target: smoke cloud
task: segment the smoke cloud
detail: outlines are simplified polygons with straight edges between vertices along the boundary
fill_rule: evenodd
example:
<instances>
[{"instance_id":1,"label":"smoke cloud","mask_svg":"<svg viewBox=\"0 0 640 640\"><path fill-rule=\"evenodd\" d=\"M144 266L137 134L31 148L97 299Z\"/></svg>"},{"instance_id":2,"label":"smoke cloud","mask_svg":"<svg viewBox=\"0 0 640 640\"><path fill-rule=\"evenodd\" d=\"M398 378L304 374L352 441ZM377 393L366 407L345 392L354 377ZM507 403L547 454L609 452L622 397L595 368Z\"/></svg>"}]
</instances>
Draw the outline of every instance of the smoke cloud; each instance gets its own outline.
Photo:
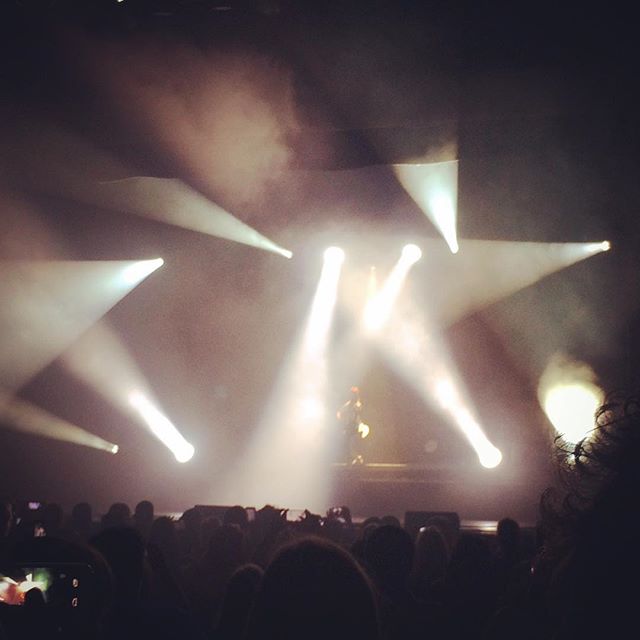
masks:
<instances>
[{"instance_id":1,"label":"smoke cloud","mask_svg":"<svg viewBox=\"0 0 640 640\"><path fill-rule=\"evenodd\" d=\"M152 146L165 153L170 153L199 189L211 190L228 202L248 204L259 200L265 189L288 165L291 153L287 140L287 131L296 125L291 74L284 66L270 58L253 52L235 51L225 53L201 50L183 43L156 40L122 42L85 43L90 62L85 71L95 90L104 95L129 130L148 135Z\"/></svg>"}]
</instances>

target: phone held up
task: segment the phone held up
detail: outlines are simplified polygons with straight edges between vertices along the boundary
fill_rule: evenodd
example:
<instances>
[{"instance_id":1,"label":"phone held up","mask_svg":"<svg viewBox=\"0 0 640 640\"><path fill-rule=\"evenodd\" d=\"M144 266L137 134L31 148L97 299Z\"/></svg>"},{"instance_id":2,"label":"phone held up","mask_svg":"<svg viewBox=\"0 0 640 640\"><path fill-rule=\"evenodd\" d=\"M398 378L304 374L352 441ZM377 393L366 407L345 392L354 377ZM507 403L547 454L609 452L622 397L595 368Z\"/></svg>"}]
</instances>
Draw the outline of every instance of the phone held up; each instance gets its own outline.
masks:
<instances>
[{"instance_id":1,"label":"phone held up","mask_svg":"<svg viewBox=\"0 0 640 640\"><path fill-rule=\"evenodd\" d=\"M63 609L74 610L81 606L84 592L89 586L93 578L93 570L90 565L79 563L30 563L6 568L0 574L0 602L9 605L21 606L25 604L28 592L35 588L39 590L46 605Z\"/></svg>"}]
</instances>

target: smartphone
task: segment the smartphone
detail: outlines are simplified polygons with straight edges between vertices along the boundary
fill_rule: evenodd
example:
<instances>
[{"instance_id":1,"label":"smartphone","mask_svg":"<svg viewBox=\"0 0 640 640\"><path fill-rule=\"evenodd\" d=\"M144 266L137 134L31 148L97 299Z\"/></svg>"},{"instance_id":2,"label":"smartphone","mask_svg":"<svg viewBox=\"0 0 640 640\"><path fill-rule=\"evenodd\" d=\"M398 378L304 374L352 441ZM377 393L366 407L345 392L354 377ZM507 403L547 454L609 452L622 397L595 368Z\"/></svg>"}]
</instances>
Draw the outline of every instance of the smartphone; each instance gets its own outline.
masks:
<instances>
[{"instance_id":1,"label":"smartphone","mask_svg":"<svg viewBox=\"0 0 640 640\"><path fill-rule=\"evenodd\" d=\"M90 565L78 563L32 563L10 567L0 574L0 602L9 605L22 606L25 602L26 594L32 589L40 589L46 604L55 607L73 610L81 606L83 595L93 581L93 570Z\"/></svg>"}]
</instances>

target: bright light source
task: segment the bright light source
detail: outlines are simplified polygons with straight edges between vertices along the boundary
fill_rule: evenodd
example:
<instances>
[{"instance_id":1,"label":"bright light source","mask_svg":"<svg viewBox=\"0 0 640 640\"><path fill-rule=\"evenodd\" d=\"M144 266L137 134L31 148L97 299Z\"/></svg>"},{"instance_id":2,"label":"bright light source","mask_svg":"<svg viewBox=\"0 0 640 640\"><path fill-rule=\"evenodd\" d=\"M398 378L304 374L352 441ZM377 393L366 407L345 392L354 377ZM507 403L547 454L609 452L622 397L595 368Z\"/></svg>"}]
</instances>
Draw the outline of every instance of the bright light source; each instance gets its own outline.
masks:
<instances>
[{"instance_id":1,"label":"bright light source","mask_svg":"<svg viewBox=\"0 0 640 640\"><path fill-rule=\"evenodd\" d=\"M457 401L455 389L451 380L445 378L437 381L434 387L435 397L442 409L446 409L452 407Z\"/></svg>"},{"instance_id":2,"label":"bright light source","mask_svg":"<svg viewBox=\"0 0 640 640\"><path fill-rule=\"evenodd\" d=\"M385 310L379 300L374 300L367 303L363 316L363 324L367 332L371 334L378 332L384 326L387 314L386 315Z\"/></svg>"},{"instance_id":3,"label":"bright light source","mask_svg":"<svg viewBox=\"0 0 640 640\"><path fill-rule=\"evenodd\" d=\"M344 252L341 248L333 246L326 249L324 253L324 260L331 263L336 264L340 264L344 262L345 256Z\"/></svg>"},{"instance_id":4,"label":"bright light source","mask_svg":"<svg viewBox=\"0 0 640 640\"><path fill-rule=\"evenodd\" d=\"M119 446L114 444L111 449L111 453L115 455L116 454L119 452Z\"/></svg>"},{"instance_id":5,"label":"bright light source","mask_svg":"<svg viewBox=\"0 0 640 640\"><path fill-rule=\"evenodd\" d=\"M137 410L152 432L161 442L171 450L177 461L183 463L188 461L193 457L195 450L193 446L185 439L167 417L162 414L142 393L135 391L129 394L129 401L133 407Z\"/></svg>"},{"instance_id":6,"label":"bright light source","mask_svg":"<svg viewBox=\"0 0 640 640\"><path fill-rule=\"evenodd\" d=\"M284 249L279 249L275 251L287 259L291 259L293 255L292 251Z\"/></svg>"},{"instance_id":7,"label":"bright light source","mask_svg":"<svg viewBox=\"0 0 640 640\"><path fill-rule=\"evenodd\" d=\"M500 450L494 446L490 445L478 452L479 459L482 466L486 468L490 469L494 468L498 466L502 460L502 454Z\"/></svg>"},{"instance_id":8,"label":"bright light source","mask_svg":"<svg viewBox=\"0 0 640 640\"><path fill-rule=\"evenodd\" d=\"M403 259L412 264L418 261L422 256L422 251L417 245L413 244L408 244L403 247L402 254Z\"/></svg>"},{"instance_id":9,"label":"bright light source","mask_svg":"<svg viewBox=\"0 0 640 640\"><path fill-rule=\"evenodd\" d=\"M323 420L325 413L325 407L321 399L317 395L312 392L315 390L310 390L312 393L305 397L302 397L297 404L296 411L300 418L300 426L303 428L312 427L316 427L318 423Z\"/></svg>"},{"instance_id":10,"label":"bright light source","mask_svg":"<svg viewBox=\"0 0 640 640\"><path fill-rule=\"evenodd\" d=\"M543 409L559 435L567 442L575 444L588 436L594 427L596 411L603 401L603 391L593 384L588 382L576 382L568 384L560 384L547 390L544 399Z\"/></svg>"},{"instance_id":11,"label":"bright light source","mask_svg":"<svg viewBox=\"0 0 640 640\"><path fill-rule=\"evenodd\" d=\"M394 166L395 174L407 193L441 233L452 253L457 253L459 249L456 230L457 216L458 160L430 163L400 164Z\"/></svg>"},{"instance_id":12,"label":"bright light source","mask_svg":"<svg viewBox=\"0 0 640 640\"><path fill-rule=\"evenodd\" d=\"M448 376L442 376L434 380L432 384L432 391L439 406L444 413L450 415L459 427L474 449L482 466L486 468L494 468L502 461L502 454L489 440L476 420L465 406L463 400L452 379Z\"/></svg>"},{"instance_id":13,"label":"bright light source","mask_svg":"<svg viewBox=\"0 0 640 640\"><path fill-rule=\"evenodd\" d=\"M161 257L156 259L139 261L124 268L121 273L121 277L124 283L128 285L134 285L140 282L154 271L164 264L164 261Z\"/></svg>"},{"instance_id":14,"label":"bright light source","mask_svg":"<svg viewBox=\"0 0 640 640\"><path fill-rule=\"evenodd\" d=\"M557 433L568 443L575 444L589 436L595 425L595 415L605 396L604 391L597 385L595 373L587 364L569 359L557 353L549 362L539 381L538 390L539 402Z\"/></svg>"},{"instance_id":15,"label":"bright light source","mask_svg":"<svg viewBox=\"0 0 640 640\"><path fill-rule=\"evenodd\" d=\"M609 241L586 243L583 245L585 254L595 254L608 251L611 249L611 245Z\"/></svg>"},{"instance_id":16,"label":"bright light source","mask_svg":"<svg viewBox=\"0 0 640 640\"><path fill-rule=\"evenodd\" d=\"M427 193L427 199L431 213L430 217L436 227L442 234L452 253L457 253L459 249L456 232L456 216L454 196L447 191L438 191L431 193Z\"/></svg>"},{"instance_id":17,"label":"bright light source","mask_svg":"<svg viewBox=\"0 0 640 640\"><path fill-rule=\"evenodd\" d=\"M179 463L185 463L189 461L193 456L195 452L194 447L190 443L186 443L186 445L175 451L174 455L176 459Z\"/></svg>"}]
</instances>

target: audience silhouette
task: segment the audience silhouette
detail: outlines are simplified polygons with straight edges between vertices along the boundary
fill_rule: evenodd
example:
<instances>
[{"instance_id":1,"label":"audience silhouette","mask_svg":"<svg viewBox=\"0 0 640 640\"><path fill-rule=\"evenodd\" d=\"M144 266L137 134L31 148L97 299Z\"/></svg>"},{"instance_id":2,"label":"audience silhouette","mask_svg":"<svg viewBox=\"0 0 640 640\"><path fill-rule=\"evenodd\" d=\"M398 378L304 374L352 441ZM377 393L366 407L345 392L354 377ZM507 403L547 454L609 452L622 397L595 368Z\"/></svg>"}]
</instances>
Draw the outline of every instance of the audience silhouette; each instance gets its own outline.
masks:
<instances>
[{"instance_id":1,"label":"audience silhouette","mask_svg":"<svg viewBox=\"0 0 640 640\"><path fill-rule=\"evenodd\" d=\"M255 640L278 638L284 640L299 638L318 640L331 637L375 639L379 637L376 605L372 586L364 572L344 549L329 541L317 538L309 538L286 545L276 555L265 572L249 622L248 639Z\"/></svg>"},{"instance_id":2,"label":"audience silhouette","mask_svg":"<svg viewBox=\"0 0 640 640\"><path fill-rule=\"evenodd\" d=\"M564 489L544 492L540 505L540 522L535 533L508 516L499 521L495 535L458 531L447 517L431 517L414 540L398 518L373 516L357 524L346 506L328 510L324 517L307 511L295 522L288 521L287 511L266 504L251 520L239 504L228 509L221 520L203 517L198 508L188 508L178 520L155 514L153 504L145 499L137 504L133 518L126 503L115 503L94 523L90 503L76 503L66 521L61 505L49 502L36 509L0 500L0 596L0 640L19 638L93 638L97 640L163 638L230 640L358 638L405 639L511 638L580 640L627 635L635 623L635 582L640 570L637 547L640 536L640 511L637 506L640 471L636 458L640 443L640 403L634 399L609 399L597 414L595 428L588 439L558 451Z\"/></svg>"},{"instance_id":3,"label":"audience silhouette","mask_svg":"<svg viewBox=\"0 0 640 640\"><path fill-rule=\"evenodd\" d=\"M249 617L254 605L264 574L262 568L254 564L245 564L234 572L228 582L221 608L220 617L216 629L215 637L219 640L242 640L246 633Z\"/></svg>"},{"instance_id":4,"label":"audience silhouette","mask_svg":"<svg viewBox=\"0 0 640 640\"><path fill-rule=\"evenodd\" d=\"M134 511L133 520L135 528L136 528L145 540L148 540L154 520L154 506L152 502L147 500L141 500L136 506Z\"/></svg>"}]
</instances>

